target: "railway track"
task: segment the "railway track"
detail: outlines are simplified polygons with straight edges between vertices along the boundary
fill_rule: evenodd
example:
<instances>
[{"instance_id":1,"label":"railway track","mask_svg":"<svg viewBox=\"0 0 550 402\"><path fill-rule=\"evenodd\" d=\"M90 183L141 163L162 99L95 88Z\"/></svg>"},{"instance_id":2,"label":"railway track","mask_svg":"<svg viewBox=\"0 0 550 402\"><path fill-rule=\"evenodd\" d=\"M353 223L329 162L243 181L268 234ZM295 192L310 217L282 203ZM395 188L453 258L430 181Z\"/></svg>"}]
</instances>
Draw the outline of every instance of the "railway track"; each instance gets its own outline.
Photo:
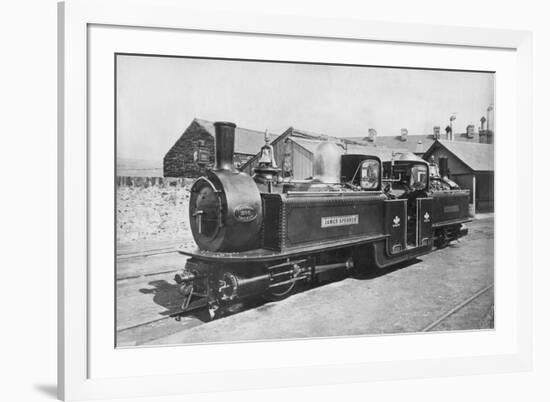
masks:
<instances>
[{"instance_id":1,"label":"railway track","mask_svg":"<svg viewBox=\"0 0 550 402\"><path fill-rule=\"evenodd\" d=\"M182 247L187 248L191 248L195 246L194 240L185 240L165 246L145 249L146 250L123 250L117 252L117 260L123 260L135 258L139 258L166 254L177 253L177 250Z\"/></svg>"},{"instance_id":2,"label":"railway track","mask_svg":"<svg viewBox=\"0 0 550 402\"><path fill-rule=\"evenodd\" d=\"M475 301L484 294L490 290L493 289L494 285L492 282L491 284L486 286L479 290L473 295L462 301L462 302L455 306L440 317L425 327L420 330L420 332L428 332L432 331L441 324L459 311L461 310Z\"/></svg>"},{"instance_id":3,"label":"railway track","mask_svg":"<svg viewBox=\"0 0 550 402\"><path fill-rule=\"evenodd\" d=\"M117 300L124 304L120 311L128 318L124 324L117 328L117 345L122 346L133 346L150 342L155 339L203 325L206 321L194 316L185 317L179 324L167 314L173 303L165 304L167 300L174 301L174 295L162 294L168 287L173 275L173 270L180 269L181 265L176 247L159 247L146 250L128 250L117 258L123 268L126 264L127 271L117 279L120 294L122 298ZM484 318L481 309L487 310L488 297L487 293L495 286L491 283L481 288L455 305L423 328L417 329L410 328L409 332L430 332L456 328L458 323L474 309L473 318ZM250 305L241 310L237 309L234 313L250 309L255 309L259 306ZM161 281L163 288L154 284ZM136 316L136 306L139 312Z\"/></svg>"},{"instance_id":4,"label":"railway track","mask_svg":"<svg viewBox=\"0 0 550 402\"><path fill-rule=\"evenodd\" d=\"M169 254L178 252L176 248L165 248L167 249L162 249L146 251L130 253L126 254L117 255L117 260L120 260L136 258L147 257L157 255Z\"/></svg>"},{"instance_id":5,"label":"railway track","mask_svg":"<svg viewBox=\"0 0 550 402\"><path fill-rule=\"evenodd\" d=\"M120 337L133 337L132 333L136 333L143 332L147 330L152 334L157 333L159 337L163 331L172 329L170 332L183 331L206 323L192 316L185 317L183 323L176 323L174 319L168 316L166 316L121 329L117 331ZM459 303L425 327L417 332L431 332L437 330L437 328L463 309L476 301L483 295L494 288L494 284L490 284L482 288L472 295ZM154 335L149 335L148 341L154 340ZM250 306L242 311L259 306ZM230 315L232 315L241 311L239 310ZM156 332L153 327L157 328Z\"/></svg>"}]
</instances>

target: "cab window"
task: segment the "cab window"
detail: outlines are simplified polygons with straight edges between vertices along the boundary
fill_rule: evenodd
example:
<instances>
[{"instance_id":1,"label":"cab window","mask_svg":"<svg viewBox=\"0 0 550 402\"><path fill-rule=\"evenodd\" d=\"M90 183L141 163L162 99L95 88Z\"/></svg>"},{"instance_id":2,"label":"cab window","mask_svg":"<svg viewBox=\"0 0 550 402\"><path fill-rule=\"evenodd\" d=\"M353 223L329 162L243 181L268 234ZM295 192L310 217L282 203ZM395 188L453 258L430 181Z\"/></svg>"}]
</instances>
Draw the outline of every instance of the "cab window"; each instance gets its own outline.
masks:
<instances>
[{"instance_id":1,"label":"cab window","mask_svg":"<svg viewBox=\"0 0 550 402\"><path fill-rule=\"evenodd\" d=\"M419 164L411 166L411 172L409 185L412 190L422 190L426 189L427 185L428 175L428 167L423 164Z\"/></svg>"},{"instance_id":2,"label":"cab window","mask_svg":"<svg viewBox=\"0 0 550 402\"><path fill-rule=\"evenodd\" d=\"M379 184L380 163L376 160L372 159L368 159L361 163L360 174L360 188L368 190L377 189Z\"/></svg>"}]
</instances>

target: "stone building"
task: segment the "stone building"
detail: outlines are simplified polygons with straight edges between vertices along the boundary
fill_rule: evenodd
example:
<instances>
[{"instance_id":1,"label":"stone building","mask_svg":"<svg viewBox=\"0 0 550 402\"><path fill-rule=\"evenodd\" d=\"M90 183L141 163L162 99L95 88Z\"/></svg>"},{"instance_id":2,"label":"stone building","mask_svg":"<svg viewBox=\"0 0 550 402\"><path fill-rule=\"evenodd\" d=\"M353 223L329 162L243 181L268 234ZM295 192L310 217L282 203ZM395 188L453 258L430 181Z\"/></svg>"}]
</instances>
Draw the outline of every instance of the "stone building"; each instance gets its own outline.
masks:
<instances>
[{"instance_id":1,"label":"stone building","mask_svg":"<svg viewBox=\"0 0 550 402\"><path fill-rule=\"evenodd\" d=\"M215 158L215 131L213 122L195 118L167 153L163 160L163 173L164 177L185 177L194 178L203 175L207 169L213 166ZM242 166L245 163L253 156L257 154L265 142L263 132L237 127L235 133L235 145L234 162L236 167Z\"/></svg>"}]
</instances>

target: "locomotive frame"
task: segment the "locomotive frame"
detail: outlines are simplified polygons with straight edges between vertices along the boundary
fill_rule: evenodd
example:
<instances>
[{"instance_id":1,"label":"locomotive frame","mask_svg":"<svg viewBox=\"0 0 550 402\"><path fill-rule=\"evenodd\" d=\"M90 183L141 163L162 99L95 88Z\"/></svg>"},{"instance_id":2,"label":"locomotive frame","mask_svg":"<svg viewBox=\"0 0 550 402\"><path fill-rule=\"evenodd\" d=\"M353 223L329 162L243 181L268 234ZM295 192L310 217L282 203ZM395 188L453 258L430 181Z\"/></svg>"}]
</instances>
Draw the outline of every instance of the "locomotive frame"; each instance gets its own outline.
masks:
<instances>
[{"instance_id":1,"label":"locomotive frame","mask_svg":"<svg viewBox=\"0 0 550 402\"><path fill-rule=\"evenodd\" d=\"M192 233L198 246L196 250L180 249L180 253L189 257L184 271L175 275L174 279L184 300L180 311L171 315L177 318L201 308L207 308L212 319L223 314L233 303L260 295L270 302L289 297L301 285L313 285L330 271L346 271L353 275L362 274L370 268L383 269L429 253L434 245L440 248L468 233L465 223L469 222L469 191L456 188L444 171L440 179L449 183L447 190L430 188L430 168L427 162L409 154L401 154L398 159L383 163L376 155L344 154L335 143L322 142L315 153L313 178L303 181L284 180L279 176L272 149L267 138L257 167L252 177L238 170L232 163L236 124L228 122L215 122L216 159L214 167L195 181L191 189L189 212Z\"/></svg>"}]
</instances>

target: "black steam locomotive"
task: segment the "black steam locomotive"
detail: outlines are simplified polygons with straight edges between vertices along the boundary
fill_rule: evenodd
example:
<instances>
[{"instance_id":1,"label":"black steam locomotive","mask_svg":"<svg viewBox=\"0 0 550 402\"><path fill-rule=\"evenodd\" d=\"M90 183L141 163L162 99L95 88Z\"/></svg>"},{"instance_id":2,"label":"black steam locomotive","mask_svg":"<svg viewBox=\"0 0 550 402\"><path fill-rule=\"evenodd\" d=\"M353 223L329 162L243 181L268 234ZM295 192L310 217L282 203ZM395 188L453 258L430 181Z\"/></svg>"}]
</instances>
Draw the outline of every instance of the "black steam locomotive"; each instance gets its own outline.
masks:
<instances>
[{"instance_id":1,"label":"black steam locomotive","mask_svg":"<svg viewBox=\"0 0 550 402\"><path fill-rule=\"evenodd\" d=\"M292 294L296 289L316 282L330 271L340 270L355 274L370 269L382 269L430 252L433 246L444 247L448 242L468 234L463 224L469 220L469 191L460 189L443 175L438 175L433 166L413 155L402 155L384 163L376 156L343 153L341 148L333 142L326 141L320 144L314 156L313 178L301 181L282 179L273 156L273 149L268 143L262 148L258 166L251 176L236 169L233 163L235 123L217 122L215 126L216 153L215 167L192 184L189 209L191 230L198 248L194 250L180 250L188 259L184 270L174 277L180 292L185 298L179 316L197 309L209 308L211 318L239 300L260 295L269 300L280 300Z\"/></svg>"}]
</instances>

